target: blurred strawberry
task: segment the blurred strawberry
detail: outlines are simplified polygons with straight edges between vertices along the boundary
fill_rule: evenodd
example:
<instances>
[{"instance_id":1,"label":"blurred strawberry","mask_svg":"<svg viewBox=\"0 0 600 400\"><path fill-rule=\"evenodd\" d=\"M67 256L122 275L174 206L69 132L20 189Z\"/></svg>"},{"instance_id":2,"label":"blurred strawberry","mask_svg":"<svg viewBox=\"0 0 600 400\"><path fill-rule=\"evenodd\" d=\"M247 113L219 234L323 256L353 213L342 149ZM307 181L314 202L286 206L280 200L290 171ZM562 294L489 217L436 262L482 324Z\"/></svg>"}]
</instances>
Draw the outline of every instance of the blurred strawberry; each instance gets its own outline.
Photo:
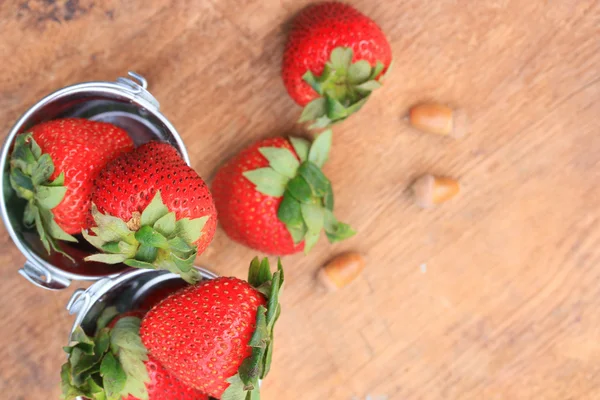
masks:
<instances>
[{"instance_id":1,"label":"blurred strawberry","mask_svg":"<svg viewBox=\"0 0 600 400\"><path fill-rule=\"evenodd\" d=\"M282 77L289 94L300 105L305 107L299 121L315 121L312 127L321 128L344 119L361 108L367 100L372 91L380 87L383 76L389 71L392 61L391 48L383 32L375 22L351 6L337 2L324 2L307 7L294 19L284 53L282 67Z\"/></svg>"}]
</instances>

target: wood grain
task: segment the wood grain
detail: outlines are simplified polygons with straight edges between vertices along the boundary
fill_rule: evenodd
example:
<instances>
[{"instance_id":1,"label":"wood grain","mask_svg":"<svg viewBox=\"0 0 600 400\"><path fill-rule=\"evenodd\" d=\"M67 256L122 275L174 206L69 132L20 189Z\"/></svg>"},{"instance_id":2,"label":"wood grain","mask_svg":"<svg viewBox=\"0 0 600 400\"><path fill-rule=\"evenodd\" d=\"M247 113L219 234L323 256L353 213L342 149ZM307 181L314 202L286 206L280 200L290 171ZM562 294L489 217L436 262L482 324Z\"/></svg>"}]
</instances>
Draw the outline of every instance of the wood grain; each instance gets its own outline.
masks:
<instances>
[{"instance_id":1,"label":"wood grain","mask_svg":"<svg viewBox=\"0 0 600 400\"><path fill-rule=\"evenodd\" d=\"M600 172L600 3L596 1L440 1L390 0L385 2L351 1L380 24L391 40L396 61L393 75L360 113L336 128L333 154L325 170L336 188L337 215L359 230L359 236L333 247L321 242L309 256L286 257L287 281L272 373L264 385L264 399L390 399L600 399ZM81 1L0 1L0 128L6 133L18 116L45 94L66 85L88 80L112 80L132 69L146 76L162 110L182 134L197 172L209 179L222 162L256 139L299 131L294 122L301 110L288 98L279 76L280 60L288 22L309 0ZM24 260L2 230L0 262L0 398L11 400L59 398L58 374L71 321L64 308L71 290L55 294L34 288L15 273ZM417 133L402 118L413 103L435 100L465 109L471 120L469 135L458 141ZM368 255L367 269L354 284L334 294L325 294L314 283L315 272L331 255L355 249ZM425 173L458 177L464 185L460 197L426 212L414 206L404 190L414 178ZM233 243L219 230L213 245L197 262L223 274L241 276L254 253Z\"/></svg>"}]
</instances>

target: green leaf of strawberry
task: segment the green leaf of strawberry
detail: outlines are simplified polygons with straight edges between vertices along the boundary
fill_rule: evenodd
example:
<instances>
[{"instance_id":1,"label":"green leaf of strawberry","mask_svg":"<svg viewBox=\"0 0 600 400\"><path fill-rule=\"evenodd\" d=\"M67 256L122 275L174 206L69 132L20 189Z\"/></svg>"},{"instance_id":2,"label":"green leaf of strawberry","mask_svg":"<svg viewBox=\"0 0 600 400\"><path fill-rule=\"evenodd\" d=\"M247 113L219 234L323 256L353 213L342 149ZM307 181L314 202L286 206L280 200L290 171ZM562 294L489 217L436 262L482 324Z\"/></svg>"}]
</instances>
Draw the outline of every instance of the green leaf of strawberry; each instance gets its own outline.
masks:
<instances>
[{"instance_id":1,"label":"green leaf of strawberry","mask_svg":"<svg viewBox=\"0 0 600 400\"><path fill-rule=\"evenodd\" d=\"M298 122L302 123L316 120L325 116L326 116L326 99L322 97L319 97L308 104L303 110ZM314 77L310 74L311 79Z\"/></svg>"},{"instance_id":2,"label":"green leaf of strawberry","mask_svg":"<svg viewBox=\"0 0 600 400\"><path fill-rule=\"evenodd\" d=\"M304 203L308 203L312 201L312 190L305 178L299 175L288 181L285 192L288 196L292 196L296 201ZM257 190L262 193L267 194L267 193L261 191L257 185Z\"/></svg>"},{"instance_id":3,"label":"green leaf of strawberry","mask_svg":"<svg viewBox=\"0 0 600 400\"><path fill-rule=\"evenodd\" d=\"M121 400L121 398L131 395L141 400L148 400L148 394L145 383L149 381L149 376L145 364L147 360L147 350L142 344L139 336L140 318L124 315L110 328L103 326L114 318L116 309L108 307L99 318L95 335L91 337L87 336L81 327L77 327L72 335L72 341L64 350L69 354L68 361L62 366L61 375L63 398L67 400L74 400L78 395L91 399Z\"/></svg>"},{"instance_id":4,"label":"green leaf of strawberry","mask_svg":"<svg viewBox=\"0 0 600 400\"><path fill-rule=\"evenodd\" d=\"M165 204L162 201L162 197L155 195L150 203L144 210L141 215L140 225L146 225L151 226L161 218L169 213L169 211Z\"/></svg>"},{"instance_id":5,"label":"green leaf of strawberry","mask_svg":"<svg viewBox=\"0 0 600 400\"><path fill-rule=\"evenodd\" d=\"M253 287L258 288L274 279L270 269L267 257L261 263L256 256L252 261L249 270L248 281ZM263 293L267 298L270 294L270 289L268 293Z\"/></svg>"},{"instance_id":6,"label":"green leaf of strawberry","mask_svg":"<svg viewBox=\"0 0 600 400\"><path fill-rule=\"evenodd\" d=\"M333 135L331 130L326 130L317 136L310 148L308 158L308 160L312 162L320 168L322 168L329 156L330 151L332 143L332 135Z\"/></svg>"},{"instance_id":7,"label":"green leaf of strawberry","mask_svg":"<svg viewBox=\"0 0 600 400\"><path fill-rule=\"evenodd\" d=\"M307 161L309 152L311 145L309 141L305 139L296 137L290 137L289 139L295 151L301 162Z\"/></svg>"},{"instance_id":8,"label":"green leaf of strawberry","mask_svg":"<svg viewBox=\"0 0 600 400\"><path fill-rule=\"evenodd\" d=\"M126 223L119 218L100 213L95 205L92 206L92 215L97 226L91 229L93 235L86 231L82 232L87 241L104 253L88 256L85 261L97 261L112 264L123 262L130 266L140 268L153 268L164 269L179 274L186 282L194 283L201 279L198 271L192 266L198 250L194 244L200 237L209 217L202 217L194 219L184 218L176 220L174 212L169 212L162 200L161 194L158 190L153 199L140 215L134 215L132 219Z\"/></svg>"},{"instance_id":9,"label":"green leaf of strawberry","mask_svg":"<svg viewBox=\"0 0 600 400\"><path fill-rule=\"evenodd\" d=\"M116 307L112 306L111 307L107 307L101 314L97 320L96 323L96 334L102 329L106 327L114 317L115 318L119 313ZM78 327L77 329L82 329Z\"/></svg>"},{"instance_id":10,"label":"green leaf of strawberry","mask_svg":"<svg viewBox=\"0 0 600 400\"><path fill-rule=\"evenodd\" d=\"M278 219L285 224L295 244L304 242L304 252L309 252L319 239L321 230L325 229L330 242L339 241L350 237L356 233L348 225L340 223L334 217L332 212L334 204L333 193L331 183L323 173L321 169L329 157L332 141L332 133L330 129L321 133L311 145L305 140L297 138L289 138L297 155L287 148L263 147L259 148L260 153L269 161L269 166L253 170L246 171L242 174L256 186L256 190L263 194L276 197L282 196L277 212ZM346 62L347 52L338 54L338 63ZM296 155L302 162L298 162Z\"/></svg>"},{"instance_id":11,"label":"green leaf of strawberry","mask_svg":"<svg viewBox=\"0 0 600 400\"><path fill-rule=\"evenodd\" d=\"M314 129L319 129L344 120L353 113L359 110L373 91L381 87L381 83L377 80L384 68L383 62L379 61L373 67L367 60L359 60L352 64L352 59L354 54L352 49L347 47L337 47L331 52L329 61L325 65L323 72L320 76L315 76L311 71L307 71L302 78L320 96L306 105L300 117L299 122L315 121L309 128Z\"/></svg>"},{"instance_id":12,"label":"green leaf of strawberry","mask_svg":"<svg viewBox=\"0 0 600 400\"><path fill-rule=\"evenodd\" d=\"M121 393L124 387L127 377L122 367L112 353L107 353L103 359L100 368L100 374L102 378L102 382L108 399L113 400L111 399L117 400L121 397Z\"/></svg>"},{"instance_id":13,"label":"green leaf of strawberry","mask_svg":"<svg viewBox=\"0 0 600 400\"><path fill-rule=\"evenodd\" d=\"M280 259L278 262L277 272L271 274L267 257L261 263L256 257L252 262L249 269L248 282L264 294L267 299L267 306L259 305L257 312L255 330L248 344L252 349L252 355L244 360L240 366L237 374L226 380L231 384L222 395L221 400L244 399L242 400L258 399L260 395L258 379L264 379L270 370L273 348L273 335L275 323L279 317L281 310L279 298L284 281L284 274Z\"/></svg>"},{"instance_id":14,"label":"green leaf of strawberry","mask_svg":"<svg viewBox=\"0 0 600 400\"><path fill-rule=\"evenodd\" d=\"M292 178L295 176L300 164L294 155L286 149L271 147L273 148L262 148L258 150L269 162L270 167L277 172L287 178Z\"/></svg>"},{"instance_id":15,"label":"green leaf of strawberry","mask_svg":"<svg viewBox=\"0 0 600 400\"><path fill-rule=\"evenodd\" d=\"M68 188L63 186L64 176L63 173L53 181L49 181L56 168L49 154L42 154L39 146L33 138L31 133L17 135L10 161L10 170L9 181L17 196L27 200L23 221L26 228L35 226L44 247L48 252L55 251L60 253L72 260L58 245L58 240L77 242L75 238L67 233L55 223L51 210L61 203Z\"/></svg>"},{"instance_id":16,"label":"green leaf of strawberry","mask_svg":"<svg viewBox=\"0 0 600 400\"><path fill-rule=\"evenodd\" d=\"M306 225L302 217L301 204L294 196L290 194L283 197L279 207L277 217L289 227L296 228L301 228Z\"/></svg>"},{"instance_id":17,"label":"green leaf of strawberry","mask_svg":"<svg viewBox=\"0 0 600 400\"><path fill-rule=\"evenodd\" d=\"M285 185L288 179L283 175L279 173L272 168L263 168L245 172L244 176L257 186L257 190L268 195L277 197L282 195L285 190Z\"/></svg>"}]
</instances>

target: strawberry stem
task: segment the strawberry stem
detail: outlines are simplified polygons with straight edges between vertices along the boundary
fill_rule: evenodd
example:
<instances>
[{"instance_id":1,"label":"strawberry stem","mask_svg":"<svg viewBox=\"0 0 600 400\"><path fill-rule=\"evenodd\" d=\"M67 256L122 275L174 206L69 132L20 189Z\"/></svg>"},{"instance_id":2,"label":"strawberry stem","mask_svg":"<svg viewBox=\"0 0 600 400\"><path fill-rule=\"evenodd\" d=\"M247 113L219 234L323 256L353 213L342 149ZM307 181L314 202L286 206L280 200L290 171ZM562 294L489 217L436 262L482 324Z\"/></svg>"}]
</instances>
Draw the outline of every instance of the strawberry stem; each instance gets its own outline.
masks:
<instances>
[{"instance_id":1,"label":"strawberry stem","mask_svg":"<svg viewBox=\"0 0 600 400\"><path fill-rule=\"evenodd\" d=\"M321 169L328 159L332 141L332 130L326 130L315 139L312 145L303 139L295 138L289 138L300 161L295 158L293 152L288 149L266 147L258 149L269 162L269 167L244 172L244 176L256 185L256 190L266 195L277 197L283 197L279 206L277 215L279 220L284 223L295 244L304 242L304 250L307 254L319 239L322 230L324 230L330 242L336 242L350 237L356 233L348 225L337 221L333 213L333 207L334 203L332 185Z\"/></svg>"},{"instance_id":2,"label":"strawberry stem","mask_svg":"<svg viewBox=\"0 0 600 400\"><path fill-rule=\"evenodd\" d=\"M49 255L54 250L74 262L74 260L60 248L59 241L78 242L75 238L64 231L56 222L51 210L61 203L68 189L64 184L64 173L60 174L55 180L49 181L55 170L54 162L48 154L42 154L41 148L33 138L31 133L17 135L10 161L10 170L9 181L17 196L27 201L23 217L23 223L26 228L36 228L40 239Z\"/></svg>"},{"instance_id":3,"label":"strawberry stem","mask_svg":"<svg viewBox=\"0 0 600 400\"><path fill-rule=\"evenodd\" d=\"M385 67L383 63L378 60L375 66L371 66L365 59L352 63L354 54L352 48L338 47L330 53L330 59L326 64L321 75L316 77L309 69L303 76L303 80L308 84L319 94L318 98L307 104L299 118L299 122L313 121L309 129L321 129L343 120L360 109L366 102L372 91L380 87L383 78L382 73Z\"/></svg>"},{"instance_id":4,"label":"strawberry stem","mask_svg":"<svg viewBox=\"0 0 600 400\"><path fill-rule=\"evenodd\" d=\"M284 274L280 258L276 273L271 273L268 259L264 258L261 263L257 257L251 261L248 278L248 282L263 294L268 300L267 307L259 306L257 311L256 328L248 344L252 349L252 355L244 360L238 369L238 373L227 380L230 385L222 395L221 400L249 400L258 399L260 395L259 380L265 378L270 370L273 348L274 327L281 311L279 300L280 293L284 282Z\"/></svg>"},{"instance_id":5,"label":"strawberry stem","mask_svg":"<svg viewBox=\"0 0 600 400\"><path fill-rule=\"evenodd\" d=\"M129 266L137 268L164 269L180 275L183 279L190 283L195 283L201 279L200 273L192 266L198 251L194 243L199 240L208 217L203 217L191 220L187 218L176 220L174 212L170 212L163 202L158 190L152 201L141 214L136 216L126 223L119 218L100 213L96 206L92 204L92 215L97 226L91 229L91 233L86 231L82 232L86 240L103 252L87 257L85 261L95 261L113 264L122 262Z\"/></svg>"},{"instance_id":6,"label":"strawberry stem","mask_svg":"<svg viewBox=\"0 0 600 400\"><path fill-rule=\"evenodd\" d=\"M64 350L68 355L68 359L61 369L61 383L64 400L74 400L80 396L88 399L99 400L120 400L130 395L141 400L148 400L148 393L145 385L150 379L144 363L147 359L147 350L139 338L140 318L134 317L125 317L118 320L112 329L105 326L116 316L115 309L108 307L98 319L95 335L90 337L78 326L72 334L72 340Z\"/></svg>"}]
</instances>

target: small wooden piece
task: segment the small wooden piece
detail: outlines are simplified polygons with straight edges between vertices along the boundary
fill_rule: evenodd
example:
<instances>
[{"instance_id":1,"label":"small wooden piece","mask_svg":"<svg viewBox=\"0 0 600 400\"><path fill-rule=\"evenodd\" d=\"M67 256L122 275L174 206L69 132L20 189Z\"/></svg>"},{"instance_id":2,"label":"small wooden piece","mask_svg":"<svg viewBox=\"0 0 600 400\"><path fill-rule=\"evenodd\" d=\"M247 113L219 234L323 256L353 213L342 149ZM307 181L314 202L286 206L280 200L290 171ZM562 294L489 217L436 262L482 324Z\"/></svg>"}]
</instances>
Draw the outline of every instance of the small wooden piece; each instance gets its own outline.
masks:
<instances>
[{"instance_id":1,"label":"small wooden piece","mask_svg":"<svg viewBox=\"0 0 600 400\"><path fill-rule=\"evenodd\" d=\"M466 133L467 121L466 115L463 110L458 109L456 110L444 105L435 103L424 103L412 107L409 112L409 118L411 125L420 130L425 132L430 133L457 138L462 137Z\"/></svg>"},{"instance_id":2,"label":"small wooden piece","mask_svg":"<svg viewBox=\"0 0 600 400\"><path fill-rule=\"evenodd\" d=\"M331 260L319 271L318 276L319 281L331 292L346 286L357 277L360 275L365 266L365 261L361 254L355 252L351 252L336 256Z\"/></svg>"},{"instance_id":3,"label":"small wooden piece","mask_svg":"<svg viewBox=\"0 0 600 400\"><path fill-rule=\"evenodd\" d=\"M444 177L438 177L428 174L417 179L413 184L411 188L413 192L415 201L416 204L423 208L429 208L433 206L447 201L458 194L460 191L460 185L458 181L452 178Z\"/></svg>"}]
</instances>

